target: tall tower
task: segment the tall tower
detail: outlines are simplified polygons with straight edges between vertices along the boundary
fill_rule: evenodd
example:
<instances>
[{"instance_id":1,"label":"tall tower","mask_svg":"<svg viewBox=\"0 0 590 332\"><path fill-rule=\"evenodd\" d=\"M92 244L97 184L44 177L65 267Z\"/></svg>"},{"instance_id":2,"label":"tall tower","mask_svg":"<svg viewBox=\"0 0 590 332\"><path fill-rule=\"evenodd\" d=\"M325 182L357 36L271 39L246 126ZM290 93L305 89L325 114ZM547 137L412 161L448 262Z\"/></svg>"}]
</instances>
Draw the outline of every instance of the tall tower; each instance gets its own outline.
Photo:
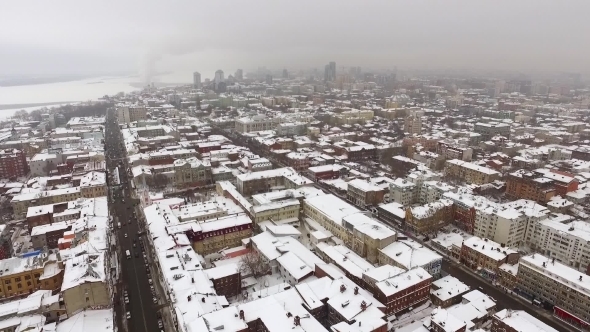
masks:
<instances>
[{"instance_id":1,"label":"tall tower","mask_svg":"<svg viewBox=\"0 0 590 332\"><path fill-rule=\"evenodd\" d=\"M197 89L201 87L201 74L198 72L194 72L193 75L193 84L194 88L198 88Z\"/></svg>"},{"instance_id":2,"label":"tall tower","mask_svg":"<svg viewBox=\"0 0 590 332\"><path fill-rule=\"evenodd\" d=\"M214 83L215 85L215 91L224 92L225 90L226 84L224 80L224 72L221 70L217 70L215 73Z\"/></svg>"},{"instance_id":3,"label":"tall tower","mask_svg":"<svg viewBox=\"0 0 590 332\"><path fill-rule=\"evenodd\" d=\"M336 66L335 62L331 62L325 66L325 72L324 77L325 81L335 81L336 75Z\"/></svg>"},{"instance_id":4,"label":"tall tower","mask_svg":"<svg viewBox=\"0 0 590 332\"><path fill-rule=\"evenodd\" d=\"M237 69L234 76L235 76L235 79L239 81L239 80L243 80L243 70L241 69Z\"/></svg>"}]
</instances>

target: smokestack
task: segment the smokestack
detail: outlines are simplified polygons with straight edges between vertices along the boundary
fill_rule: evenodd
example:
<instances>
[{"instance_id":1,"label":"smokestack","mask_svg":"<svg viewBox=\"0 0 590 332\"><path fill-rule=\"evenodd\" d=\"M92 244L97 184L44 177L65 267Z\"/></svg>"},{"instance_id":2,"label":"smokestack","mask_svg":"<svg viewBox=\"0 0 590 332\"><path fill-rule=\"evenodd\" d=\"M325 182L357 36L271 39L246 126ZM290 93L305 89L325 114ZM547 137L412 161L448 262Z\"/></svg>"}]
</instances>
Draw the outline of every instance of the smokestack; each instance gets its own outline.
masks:
<instances>
[{"instance_id":1,"label":"smokestack","mask_svg":"<svg viewBox=\"0 0 590 332\"><path fill-rule=\"evenodd\" d=\"M239 312L239 317L241 320L245 320L244 312L245 311L241 310Z\"/></svg>"},{"instance_id":2,"label":"smokestack","mask_svg":"<svg viewBox=\"0 0 590 332\"><path fill-rule=\"evenodd\" d=\"M354 291L354 295L358 295L359 288L357 287L359 286L355 286Z\"/></svg>"},{"instance_id":3,"label":"smokestack","mask_svg":"<svg viewBox=\"0 0 590 332\"><path fill-rule=\"evenodd\" d=\"M367 305L365 301L362 301L360 306L362 311L365 311L367 307Z\"/></svg>"},{"instance_id":4,"label":"smokestack","mask_svg":"<svg viewBox=\"0 0 590 332\"><path fill-rule=\"evenodd\" d=\"M295 326L300 326L300 318L299 316L295 316L294 321Z\"/></svg>"}]
</instances>

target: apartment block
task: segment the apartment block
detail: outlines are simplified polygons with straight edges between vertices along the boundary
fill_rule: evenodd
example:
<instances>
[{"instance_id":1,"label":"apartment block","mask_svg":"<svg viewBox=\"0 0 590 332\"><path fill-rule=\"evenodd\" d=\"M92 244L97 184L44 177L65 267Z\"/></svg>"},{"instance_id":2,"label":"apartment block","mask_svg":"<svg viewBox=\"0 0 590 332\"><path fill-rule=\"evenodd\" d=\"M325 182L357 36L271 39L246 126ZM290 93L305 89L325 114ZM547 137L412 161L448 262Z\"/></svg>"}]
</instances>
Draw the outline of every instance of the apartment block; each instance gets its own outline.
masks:
<instances>
[{"instance_id":1,"label":"apartment block","mask_svg":"<svg viewBox=\"0 0 590 332\"><path fill-rule=\"evenodd\" d=\"M525 243L528 231L532 230L531 224L546 218L550 211L545 207L533 201L527 200L518 200L502 204L492 204L484 208L477 208L474 230L474 235L483 238L487 238L508 247L517 247Z\"/></svg>"},{"instance_id":2,"label":"apartment block","mask_svg":"<svg viewBox=\"0 0 590 332\"><path fill-rule=\"evenodd\" d=\"M351 202L358 206L366 206L377 205L383 202L385 192L382 188L375 185L368 181L361 179L355 179L348 182L347 191L347 199Z\"/></svg>"},{"instance_id":3,"label":"apartment block","mask_svg":"<svg viewBox=\"0 0 590 332\"><path fill-rule=\"evenodd\" d=\"M393 201L406 207L411 205L415 200L416 193L417 187L414 183L408 180L401 178L397 178L389 185L390 193L390 199Z\"/></svg>"},{"instance_id":4,"label":"apartment block","mask_svg":"<svg viewBox=\"0 0 590 332\"><path fill-rule=\"evenodd\" d=\"M118 123L129 123L137 121L146 120L147 118L147 110L145 106L137 105L117 105Z\"/></svg>"},{"instance_id":5,"label":"apartment block","mask_svg":"<svg viewBox=\"0 0 590 332\"><path fill-rule=\"evenodd\" d=\"M571 267L579 271L590 271L590 222L578 220L566 222L567 218L557 218L549 218L530 224L531 229L527 234L527 243L531 248L540 253L563 264Z\"/></svg>"},{"instance_id":6,"label":"apartment block","mask_svg":"<svg viewBox=\"0 0 590 332\"><path fill-rule=\"evenodd\" d=\"M493 137L497 135L504 136L502 137L509 138L510 136L510 128L511 128L510 124L493 122L487 123L479 122L475 124L474 131L475 133L479 133L482 137L482 140L489 140Z\"/></svg>"},{"instance_id":7,"label":"apartment block","mask_svg":"<svg viewBox=\"0 0 590 332\"><path fill-rule=\"evenodd\" d=\"M551 258L538 254L532 254L521 258L518 271L518 289L520 293L534 299L541 301L541 303L553 306L554 315L555 315L573 325L587 330L590 325L590 276L584 274L574 269L562 264Z\"/></svg>"},{"instance_id":8,"label":"apartment block","mask_svg":"<svg viewBox=\"0 0 590 332\"><path fill-rule=\"evenodd\" d=\"M477 165L457 159L447 160L445 167L445 176L462 180L471 184L484 184L492 182L499 179L502 175L500 173L490 168Z\"/></svg>"},{"instance_id":9,"label":"apartment block","mask_svg":"<svg viewBox=\"0 0 590 332\"><path fill-rule=\"evenodd\" d=\"M258 131L274 130L280 122L280 119L276 118L269 118L263 115L257 115L252 117L246 117L235 120L235 130L240 133L246 133Z\"/></svg>"},{"instance_id":10,"label":"apartment block","mask_svg":"<svg viewBox=\"0 0 590 332\"><path fill-rule=\"evenodd\" d=\"M287 167L285 168L272 169L264 171L241 174L236 177L236 187L240 193L247 196L258 193L271 191L271 189L281 187L285 189L298 188L303 186L312 184L314 182L299 174L292 168Z\"/></svg>"},{"instance_id":11,"label":"apartment block","mask_svg":"<svg viewBox=\"0 0 590 332\"><path fill-rule=\"evenodd\" d=\"M29 165L27 164L26 155L24 151L16 149L5 149L0 151L0 178L9 179L26 176L29 172Z\"/></svg>"},{"instance_id":12,"label":"apartment block","mask_svg":"<svg viewBox=\"0 0 590 332\"><path fill-rule=\"evenodd\" d=\"M420 135L422 132L422 118L420 115L416 114L417 115L413 115L407 116L404 120L404 132L408 133L410 136L415 135Z\"/></svg>"},{"instance_id":13,"label":"apartment block","mask_svg":"<svg viewBox=\"0 0 590 332\"><path fill-rule=\"evenodd\" d=\"M553 181L547 178L540 176L534 172L529 172L521 170L508 174L506 181L506 195L513 198L526 199L538 202L542 204L545 204L550 201L553 196L555 196L556 192Z\"/></svg>"},{"instance_id":14,"label":"apartment block","mask_svg":"<svg viewBox=\"0 0 590 332\"><path fill-rule=\"evenodd\" d=\"M365 257L369 262L374 263L378 261L378 250L384 248L395 241L397 237L396 232L373 218L367 216L355 207L333 195L329 194L309 198L305 199L303 207L305 217L312 219L341 240L358 255Z\"/></svg>"}]
</instances>

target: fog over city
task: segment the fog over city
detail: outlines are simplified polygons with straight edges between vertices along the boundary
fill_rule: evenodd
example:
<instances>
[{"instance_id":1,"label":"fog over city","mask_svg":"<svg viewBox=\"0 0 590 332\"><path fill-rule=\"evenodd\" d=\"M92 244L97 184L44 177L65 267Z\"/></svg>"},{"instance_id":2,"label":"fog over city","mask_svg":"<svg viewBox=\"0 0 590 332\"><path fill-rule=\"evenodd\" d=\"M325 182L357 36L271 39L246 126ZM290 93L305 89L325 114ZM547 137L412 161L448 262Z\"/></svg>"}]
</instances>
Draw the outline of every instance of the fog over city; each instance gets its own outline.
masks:
<instances>
[{"instance_id":1,"label":"fog over city","mask_svg":"<svg viewBox=\"0 0 590 332\"><path fill-rule=\"evenodd\" d=\"M258 67L299 69L321 67L328 61L337 61L339 66L359 65L374 69L400 68L441 69L449 68L500 69L520 71L563 71L590 72L590 49L586 40L590 25L587 15L590 9L590 1L561 2L534 0L506 1L318 1L304 0L287 2L264 0L249 1L102 1L86 2L74 1L42 2L2 1L0 16L0 76L136 73L149 76L156 72L191 72L198 69L205 73L220 68L231 70L238 68L253 69Z\"/></svg>"}]
</instances>

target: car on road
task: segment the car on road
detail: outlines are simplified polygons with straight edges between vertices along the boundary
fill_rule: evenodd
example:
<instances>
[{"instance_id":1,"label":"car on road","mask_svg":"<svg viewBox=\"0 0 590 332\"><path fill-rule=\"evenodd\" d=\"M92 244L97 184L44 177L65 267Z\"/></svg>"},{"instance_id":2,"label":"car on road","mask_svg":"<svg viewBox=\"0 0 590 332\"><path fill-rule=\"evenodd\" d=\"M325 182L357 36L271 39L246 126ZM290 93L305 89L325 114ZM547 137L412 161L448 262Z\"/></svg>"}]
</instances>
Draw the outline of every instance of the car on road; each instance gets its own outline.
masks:
<instances>
[{"instance_id":1,"label":"car on road","mask_svg":"<svg viewBox=\"0 0 590 332\"><path fill-rule=\"evenodd\" d=\"M131 313L128 311L127 310L126 317L128 320L131 319Z\"/></svg>"},{"instance_id":2,"label":"car on road","mask_svg":"<svg viewBox=\"0 0 590 332\"><path fill-rule=\"evenodd\" d=\"M163 328L163 324L161 320L158 320L158 326L159 328Z\"/></svg>"},{"instance_id":3,"label":"car on road","mask_svg":"<svg viewBox=\"0 0 590 332\"><path fill-rule=\"evenodd\" d=\"M156 304L158 303L157 297L154 296L153 299L153 303Z\"/></svg>"},{"instance_id":4,"label":"car on road","mask_svg":"<svg viewBox=\"0 0 590 332\"><path fill-rule=\"evenodd\" d=\"M124 236L126 239L128 237L127 233L125 233Z\"/></svg>"},{"instance_id":5,"label":"car on road","mask_svg":"<svg viewBox=\"0 0 590 332\"><path fill-rule=\"evenodd\" d=\"M125 296L124 299L125 304L129 304L129 300L128 296Z\"/></svg>"}]
</instances>

